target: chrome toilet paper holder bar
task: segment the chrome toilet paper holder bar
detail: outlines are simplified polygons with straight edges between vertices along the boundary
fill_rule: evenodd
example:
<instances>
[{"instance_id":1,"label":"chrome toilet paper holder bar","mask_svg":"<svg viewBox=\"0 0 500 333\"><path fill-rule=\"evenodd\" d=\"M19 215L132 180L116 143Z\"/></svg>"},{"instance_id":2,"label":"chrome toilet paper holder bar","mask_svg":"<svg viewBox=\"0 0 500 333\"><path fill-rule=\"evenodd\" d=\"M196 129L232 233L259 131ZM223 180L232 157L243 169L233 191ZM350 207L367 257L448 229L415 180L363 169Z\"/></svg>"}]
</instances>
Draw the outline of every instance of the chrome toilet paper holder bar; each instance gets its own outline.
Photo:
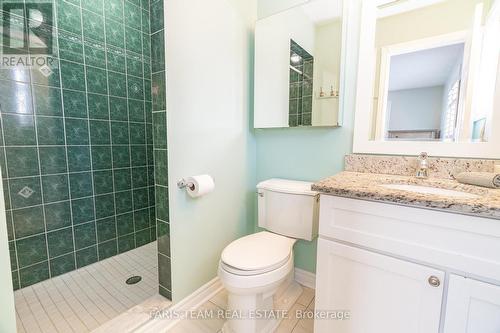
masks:
<instances>
[{"instance_id":1,"label":"chrome toilet paper holder bar","mask_svg":"<svg viewBox=\"0 0 500 333\"><path fill-rule=\"evenodd\" d=\"M191 190L194 190L195 188L194 184L192 182L188 182L186 179L182 178L183 179L178 180L177 185L179 189L183 189L188 188Z\"/></svg>"}]
</instances>

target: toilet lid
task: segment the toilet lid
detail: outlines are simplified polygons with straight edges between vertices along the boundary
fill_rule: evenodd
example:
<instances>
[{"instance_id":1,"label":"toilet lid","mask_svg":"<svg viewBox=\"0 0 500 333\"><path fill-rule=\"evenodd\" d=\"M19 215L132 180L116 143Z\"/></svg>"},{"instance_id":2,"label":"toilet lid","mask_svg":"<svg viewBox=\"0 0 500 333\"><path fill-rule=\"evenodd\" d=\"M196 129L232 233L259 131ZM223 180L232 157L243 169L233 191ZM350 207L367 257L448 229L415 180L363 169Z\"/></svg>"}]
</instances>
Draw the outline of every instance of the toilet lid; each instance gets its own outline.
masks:
<instances>
[{"instance_id":1,"label":"toilet lid","mask_svg":"<svg viewBox=\"0 0 500 333\"><path fill-rule=\"evenodd\" d=\"M292 252L293 246L296 240L283 236L267 232L261 232L246 236L234 241L225 248L221 256L221 261L227 265L242 271L261 271L271 267L279 266L283 263L287 261Z\"/></svg>"}]
</instances>

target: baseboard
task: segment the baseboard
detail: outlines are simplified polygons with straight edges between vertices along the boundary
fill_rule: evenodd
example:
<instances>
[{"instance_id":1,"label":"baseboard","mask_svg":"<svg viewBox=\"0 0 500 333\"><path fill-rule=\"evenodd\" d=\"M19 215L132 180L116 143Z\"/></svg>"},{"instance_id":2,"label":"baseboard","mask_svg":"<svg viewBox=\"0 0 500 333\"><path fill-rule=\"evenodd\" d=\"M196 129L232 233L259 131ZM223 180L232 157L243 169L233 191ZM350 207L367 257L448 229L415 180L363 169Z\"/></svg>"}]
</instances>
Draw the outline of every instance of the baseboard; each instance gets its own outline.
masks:
<instances>
[{"instance_id":1,"label":"baseboard","mask_svg":"<svg viewBox=\"0 0 500 333\"><path fill-rule=\"evenodd\" d=\"M315 274L301 269L295 268L295 280L300 284L306 287L313 289L315 289L316 274L315 276Z\"/></svg>"},{"instance_id":2,"label":"baseboard","mask_svg":"<svg viewBox=\"0 0 500 333\"><path fill-rule=\"evenodd\" d=\"M165 312L171 314L171 316L179 315L181 316L187 312L196 309L206 302L223 289L222 283L218 277L216 277L179 302L166 309ZM135 333L155 333L166 332L171 328L180 322L183 318L152 318L138 329L133 332Z\"/></svg>"},{"instance_id":3,"label":"baseboard","mask_svg":"<svg viewBox=\"0 0 500 333\"><path fill-rule=\"evenodd\" d=\"M216 277L176 304L168 308L165 312L169 312L172 314L182 314L188 311L194 310L206 302L223 289L222 283L218 277ZM171 318L152 318L139 328L133 331L136 333L149 333L153 332L157 333L161 332L165 332L180 322L181 318L177 319ZM295 268L295 280L303 286L315 289L315 274L304 270Z\"/></svg>"}]
</instances>

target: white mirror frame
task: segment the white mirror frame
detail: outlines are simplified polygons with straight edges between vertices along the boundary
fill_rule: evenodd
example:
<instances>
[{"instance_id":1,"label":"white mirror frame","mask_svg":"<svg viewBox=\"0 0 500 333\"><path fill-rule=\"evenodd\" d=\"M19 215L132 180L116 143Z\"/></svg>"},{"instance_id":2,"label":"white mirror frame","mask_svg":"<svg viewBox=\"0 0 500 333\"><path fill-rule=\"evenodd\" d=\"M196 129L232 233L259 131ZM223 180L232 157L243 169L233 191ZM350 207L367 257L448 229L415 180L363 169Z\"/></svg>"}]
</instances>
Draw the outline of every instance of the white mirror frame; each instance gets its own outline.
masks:
<instances>
[{"instance_id":1,"label":"white mirror frame","mask_svg":"<svg viewBox=\"0 0 500 333\"><path fill-rule=\"evenodd\" d=\"M425 150L431 156L454 157L483 158L500 159L500 82L497 78L496 91L494 98L494 112L491 122L491 132L487 142L460 141L456 142L408 141L383 141L372 140L373 99L376 57L375 38L378 9L376 1L370 0L362 0L359 46L358 79L357 84L353 147L353 153L400 155L418 155ZM497 0L491 12L495 17L500 17L500 1ZM480 57L480 45L472 45L471 57ZM475 82L470 74L468 80L467 94L472 96L472 88ZM474 106L474 96L468 101L473 105L465 105L466 109ZM497 67L497 77L500 78L500 63ZM471 63L477 63L478 60L471 59ZM474 34L481 27L475 27Z\"/></svg>"}]
</instances>

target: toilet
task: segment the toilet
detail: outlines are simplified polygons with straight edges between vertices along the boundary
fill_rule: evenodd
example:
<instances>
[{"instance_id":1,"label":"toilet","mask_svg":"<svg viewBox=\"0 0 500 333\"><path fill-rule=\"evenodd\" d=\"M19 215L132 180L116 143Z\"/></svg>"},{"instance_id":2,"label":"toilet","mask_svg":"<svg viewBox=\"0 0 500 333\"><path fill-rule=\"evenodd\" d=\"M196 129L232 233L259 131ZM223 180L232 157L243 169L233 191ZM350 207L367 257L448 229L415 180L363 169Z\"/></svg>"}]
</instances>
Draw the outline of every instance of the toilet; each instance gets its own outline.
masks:
<instances>
[{"instance_id":1,"label":"toilet","mask_svg":"<svg viewBox=\"0 0 500 333\"><path fill-rule=\"evenodd\" d=\"M222 331L226 333L261 333L274 331L279 321L276 316L271 314L271 310L283 310L283 303L293 304L303 289L294 281L294 266L293 247L298 239L310 241L317 237L318 229L319 201L318 193L311 190L312 183L307 182L279 179L270 179L257 184L258 202L258 226L266 230L237 239L227 246L222 252L219 264L218 275L228 294L227 320ZM276 303L281 299L281 306Z\"/></svg>"}]
</instances>

